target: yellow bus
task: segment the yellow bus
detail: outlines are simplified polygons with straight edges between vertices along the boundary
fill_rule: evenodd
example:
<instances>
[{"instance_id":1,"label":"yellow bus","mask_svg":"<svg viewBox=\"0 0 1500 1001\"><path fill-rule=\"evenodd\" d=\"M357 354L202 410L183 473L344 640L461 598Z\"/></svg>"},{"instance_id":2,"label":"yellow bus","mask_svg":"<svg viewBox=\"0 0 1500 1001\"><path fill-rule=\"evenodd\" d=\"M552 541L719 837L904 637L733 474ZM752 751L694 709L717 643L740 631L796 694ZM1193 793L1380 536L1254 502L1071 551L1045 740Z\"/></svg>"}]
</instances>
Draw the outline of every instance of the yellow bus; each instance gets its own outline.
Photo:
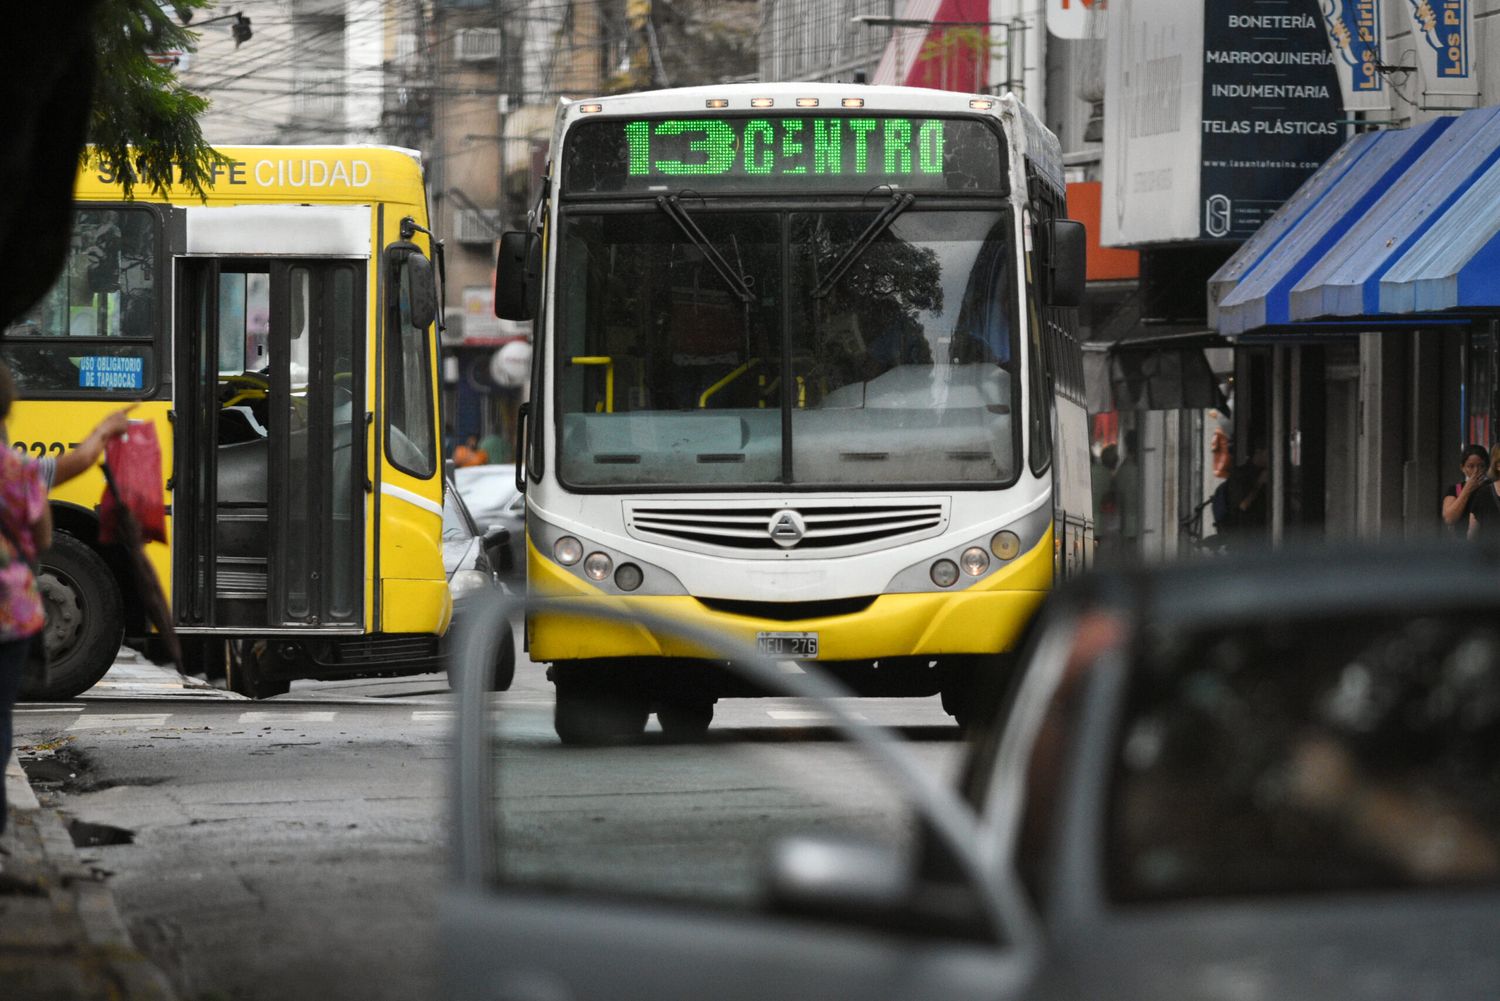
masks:
<instances>
[{"instance_id":1,"label":"yellow bus","mask_svg":"<svg viewBox=\"0 0 1500 1001\"><path fill-rule=\"evenodd\" d=\"M161 197L139 186L127 201L115 176L87 163L78 177L75 223L63 272L46 297L4 333L2 353L21 390L9 426L13 447L38 457L62 454L113 409L135 402L131 418L153 422L161 440L170 544L148 547L192 668L226 676L229 687L256 698L285 691L291 680L437 671L452 606L441 557L443 479L438 430L436 297L421 164L414 151L368 146L227 148L204 199L177 185ZM123 640L150 652L154 641L118 548L98 544L96 511L104 481L97 468L53 490L56 542L41 562L52 682L23 696L67 699L93 685L108 670Z\"/></svg>"}]
</instances>

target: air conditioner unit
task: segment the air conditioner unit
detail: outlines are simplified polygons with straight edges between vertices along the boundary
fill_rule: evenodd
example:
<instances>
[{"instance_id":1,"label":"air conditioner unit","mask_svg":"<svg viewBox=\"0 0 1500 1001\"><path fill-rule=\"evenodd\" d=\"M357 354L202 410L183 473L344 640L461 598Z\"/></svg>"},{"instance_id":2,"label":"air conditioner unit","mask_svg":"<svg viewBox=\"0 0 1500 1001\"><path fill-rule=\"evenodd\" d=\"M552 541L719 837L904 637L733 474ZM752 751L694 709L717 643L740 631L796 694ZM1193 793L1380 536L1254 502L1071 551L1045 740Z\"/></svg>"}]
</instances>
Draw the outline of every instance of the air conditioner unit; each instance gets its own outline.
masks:
<instances>
[{"instance_id":1,"label":"air conditioner unit","mask_svg":"<svg viewBox=\"0 0 1500 1001\"><path fill-rule=\"evenodd\" d=\"M473 243L489 244L499 237L499 211L462 208L455 210L453 231L455 239L461 243Z\"/></svg>"},{"instance_id":2,"label":"air conditioner unit","mask_svg":"<svg viewBox=\"0 0 1500 1001\"><path fill-rule=\"evenodd\" d=\"M471 28L457 31L455 38L455 58L462 62L479 62L497 60L500 55L500 30L492 28Z\"/></svg>"}]
</instances>

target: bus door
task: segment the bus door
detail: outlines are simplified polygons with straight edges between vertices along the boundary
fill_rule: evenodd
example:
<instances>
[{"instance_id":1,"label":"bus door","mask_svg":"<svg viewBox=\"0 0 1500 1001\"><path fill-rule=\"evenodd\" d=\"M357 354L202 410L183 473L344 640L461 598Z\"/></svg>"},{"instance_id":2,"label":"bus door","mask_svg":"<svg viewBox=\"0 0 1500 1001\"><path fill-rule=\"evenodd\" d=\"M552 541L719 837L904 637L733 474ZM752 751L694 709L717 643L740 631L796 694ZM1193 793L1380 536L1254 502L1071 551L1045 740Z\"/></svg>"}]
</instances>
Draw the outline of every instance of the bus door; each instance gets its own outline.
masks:
<instances>
[{"instance_id":1,"label":"bus door","mask_svg":"<svg viewBox=\"0 0 1500 1001\"><path fill-rule=\"evenodd\" d=\"M226 632L362 626L364 471L363 370L366 261L224 258L181 259L178 286L178 387L173 606L181 629L216 628Z\"/></svg>"}]
</instances>

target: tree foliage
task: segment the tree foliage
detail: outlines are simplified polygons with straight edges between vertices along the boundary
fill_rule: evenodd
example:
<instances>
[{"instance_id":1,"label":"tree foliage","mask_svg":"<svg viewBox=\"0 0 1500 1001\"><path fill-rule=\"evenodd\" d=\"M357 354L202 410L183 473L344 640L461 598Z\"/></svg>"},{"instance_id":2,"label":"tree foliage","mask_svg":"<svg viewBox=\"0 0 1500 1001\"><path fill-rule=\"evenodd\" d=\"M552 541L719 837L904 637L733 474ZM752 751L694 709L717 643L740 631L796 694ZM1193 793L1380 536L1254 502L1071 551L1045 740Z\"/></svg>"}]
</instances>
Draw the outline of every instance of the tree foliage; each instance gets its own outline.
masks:
<instances>
[{"instance_id":1,"label":"tree foliage","mask_svg":"<svg viewBox=\"0 0 1500 1001\"><path fill-rule=\"evenodd\" d=\"M180 22L177 13L209 8L216 0L174 0L165 8L159 0L102 0L96 8L94 32L97 69L88 132L90 147L83 153L88 162L120 177L127 198L138 183L159 194L175 181L201 196L213 165L222 159L203 139L198 119L209 102L180 85L174 66L153 61L152 54L193 51L198 35Z\"/></svg>"}]
</instances>

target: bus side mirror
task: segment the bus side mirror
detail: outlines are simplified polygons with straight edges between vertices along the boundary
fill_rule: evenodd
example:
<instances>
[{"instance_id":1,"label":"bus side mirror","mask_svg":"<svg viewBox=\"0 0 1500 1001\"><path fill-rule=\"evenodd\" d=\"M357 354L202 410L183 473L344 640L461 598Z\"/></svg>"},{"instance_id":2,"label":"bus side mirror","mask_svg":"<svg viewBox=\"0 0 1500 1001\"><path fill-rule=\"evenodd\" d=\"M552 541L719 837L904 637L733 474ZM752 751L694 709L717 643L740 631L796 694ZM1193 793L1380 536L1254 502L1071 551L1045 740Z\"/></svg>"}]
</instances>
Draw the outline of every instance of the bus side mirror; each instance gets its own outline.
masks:
<instances>
[{"instance_id":1,"label":"bus side mirror","mask_svg":"<svg viewBox=\"0 0 1500 1001\"><path fill-rule=\"evenodd\" d=\"M424 330L434 323L437 313L437 296L431 263L426 256L413 249L402 256L399 275L400 289L399 294L405 296L411 325L416 329Z\"/></svg>"},{"instance_id":2,"label":"bus side mirror","mask_svg":"<svg viewBox=\"0 0 1500 1001\"><path fill-rule=\"evenodd\" d=\"M1075 308L1083 306L1086 278L1086 229L1080 221L1054 218L1051 222L1048 241L1050 254L1050 293L1048 297L1052 307Z\"/></svg>"},{"instance_id":3,"label":"bus side mirror","mask_svg":"<svg viewBox=\"0 0 1500 1001\"><path fill-rule=\"evenodd\" d=\"M539 304L541 281L541 242L539 234L530 232L512 231L502 234L496 266L494 297L495 315L502 319L521 321L535 318Z\"/></svg>"}]
</instances>

